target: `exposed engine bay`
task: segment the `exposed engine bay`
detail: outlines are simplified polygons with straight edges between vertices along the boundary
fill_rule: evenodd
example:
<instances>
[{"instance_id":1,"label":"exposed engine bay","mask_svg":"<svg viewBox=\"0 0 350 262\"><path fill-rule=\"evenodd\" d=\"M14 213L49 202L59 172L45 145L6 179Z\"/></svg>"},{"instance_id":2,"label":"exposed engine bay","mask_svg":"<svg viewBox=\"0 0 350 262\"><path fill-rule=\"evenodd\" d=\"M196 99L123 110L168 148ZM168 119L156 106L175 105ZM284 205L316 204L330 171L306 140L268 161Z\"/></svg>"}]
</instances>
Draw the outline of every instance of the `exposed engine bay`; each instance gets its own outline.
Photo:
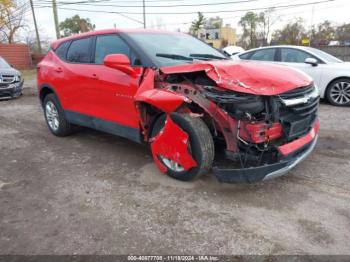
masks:
<instances>
[{"instance_id":1,"label":"exposed engine bay","mask_svg":"<svg viewBox=\"0 0 350 262\"><path fill-rule=\"evenodd\" d=\"M308 86L289 91L280 95L270 96L247 94L224 89L217 86L215 82L207 76L205 72L184 73L167 75L159 79L158 87L182 95L191 100L179 110L189 111L196 114L204 119L212 133L217 145L223 145L226 158L229 162L223 163L222 158L218 159L216 164L243 169L277 163L283 158L287 156L277 148L282 145L304 136L312 130L316 121L319 98L317 91L313 84ZM310 97L307 101L300 103L295 99ZM243 87L245 83L240 83Z\"/></svg>"}]
</instances>

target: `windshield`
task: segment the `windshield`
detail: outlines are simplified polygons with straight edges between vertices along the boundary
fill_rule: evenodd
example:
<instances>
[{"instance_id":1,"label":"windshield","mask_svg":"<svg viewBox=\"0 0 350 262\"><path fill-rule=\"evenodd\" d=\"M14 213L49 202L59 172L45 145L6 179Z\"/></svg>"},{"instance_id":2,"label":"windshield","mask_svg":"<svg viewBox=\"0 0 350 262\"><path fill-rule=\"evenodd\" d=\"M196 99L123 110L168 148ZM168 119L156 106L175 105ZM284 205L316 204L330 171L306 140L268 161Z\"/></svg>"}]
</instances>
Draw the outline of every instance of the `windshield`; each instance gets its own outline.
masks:
<instances>
[{"instance_id":1,"label":"windshield","mask_svg":"<svg viewBox=\"0 0 350 262\"><path fill-rule=\"evenodd\" d=\"M310 51L314 53L325 62L328 63L339 63L343 62L343 61L323 51L318 49L314 48L307 47Z\"/></svg>"},{"instance_id":2,"label":"windshield","mask_svg":"<svg viewBox=\"0 0 350 262\"><path fill-rule=\"evenodd\" d=\"M0 68L11 68L11 67L1 56L0 59Z\"/></svg>"},{"instance_id":3,"label":"windshield","mask_svg":"<svg viewBox=\"0 0 350 262\"><path fill-rule=\"evenodd\" d=\"M227 59L222 53L199 40L189 35L183 34L173 33L128 33L128 36L147 54L159 66L167 66L187 63L191 63L195 59L207 60L218 59Z\"/></svg>"}]
</instances>

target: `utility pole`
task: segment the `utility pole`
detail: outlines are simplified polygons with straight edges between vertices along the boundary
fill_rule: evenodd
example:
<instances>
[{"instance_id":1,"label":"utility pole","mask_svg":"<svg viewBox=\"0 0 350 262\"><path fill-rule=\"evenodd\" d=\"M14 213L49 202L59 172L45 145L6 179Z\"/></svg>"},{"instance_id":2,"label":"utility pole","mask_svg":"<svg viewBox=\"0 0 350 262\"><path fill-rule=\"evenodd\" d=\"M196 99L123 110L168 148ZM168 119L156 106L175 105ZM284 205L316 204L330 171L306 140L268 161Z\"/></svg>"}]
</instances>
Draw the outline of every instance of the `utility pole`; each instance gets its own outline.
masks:
<instances>
[{"instance_id":1,"label":"utility pole","mask_svg":"<svg viewBox=\"0 0 350 262\"><path fill-rule=\"evenodd\" d=\"M58 18L57 9L57 5L56 0L52 0L53 13L54 17L54 21L56 34L56 38L59 39L60 37L59 25Z\"/></svg>"},{"instance_id":2,"label":"utility pole","mask_svg":"<svg viewBox=\"0 0 350 262\"><path fill-rule=\"evenodd\" d=\"M37 24L34 10L33 2L34 1L30 0L30 3L33 17L34 23L36 34L36 36L38 48L39 53L42 53L41 43L40 40Z\"/></svg>"},{"instance_id":3,"label":"utility pole","mask_svg":"<svg viewBox=\"0 0 350 262\"><path fill-rule=\"evenodd\" d=\"M143 0L143 25L145 29L146 27L146 19L145 4L145 0Z\"/></svg>"},{"instance_id":4,"label":"utility pole","mask_svg":"<svg viewBox=\"0 0 350 262\"><path fill-rule=\"evenodd\" d=\"M314 13L314 5L312 5L311 21L310 30L309 42L309 46L311 46L312 35L313 31L313 27Z\"/></svg>"}]
</instances>

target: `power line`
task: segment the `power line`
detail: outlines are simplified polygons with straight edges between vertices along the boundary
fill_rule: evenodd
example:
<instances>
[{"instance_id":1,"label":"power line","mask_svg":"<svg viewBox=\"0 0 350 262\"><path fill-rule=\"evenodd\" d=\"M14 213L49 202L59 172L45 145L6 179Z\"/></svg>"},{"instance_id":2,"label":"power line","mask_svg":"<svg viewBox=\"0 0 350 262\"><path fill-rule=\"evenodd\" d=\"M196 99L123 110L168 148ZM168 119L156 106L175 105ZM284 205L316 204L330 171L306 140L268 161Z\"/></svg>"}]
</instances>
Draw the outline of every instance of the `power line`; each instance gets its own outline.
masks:
<instances>
[{"instance_id":1,"label":"power line","mask_svg":"<svg viewBox=\"0 0 350 262\"><path fill-rule=\"evenodd\" d=\"M283 8L292 8L311 5L321 4L336 1L334 0L326 0L322 1L317 1L313 2L296 4L284 5L269 6L267 7L253 8L241 9L231 10L209 11L200 11L203 13L229 13L227 12L232 13L248 11L266 10L272 8L276 9ZM127 14L132 14L139 15L144 13L136 12L119 12L103 10L80 9L72 8L58 7L58 9L67 10L81 11L99 13L106 13ZM155 12L148 12L147 14L169 15L190 14L195 14L199 12L197 11L195 12L161 12L163 13ZM48 6L41 5L36 5L39 7L45 8L46 7L50 7Z\"/></svg>"},{"instance_id":2,"label":"power line","mask_svg":"<svg viewBox=\"0 0 350 262\"><path fill-rule=\"evenodd\" d=\"M65 3L79 4L82 3L95 3L110 2L114 3L113 2L112 0L82 0L84 1L68 2L62 2ZM184 2L184 0L149 0L144 2L148 3L157 2L163 2L161 3L168 2ZM117 3L125 3L130 4L130 1L117 1ZM36 2L47 2L51 3L47 0L36 0ZM143 3L143 1L141 0L137 0L139 1L132 1L132 3Z\"/></svg>"},{"instance_id":3,"label":"power line","mask_svg":"<svg viewBox=\"0 0 350 262\"><path fill-rule=\"evenodd\" d=\"M189 4L161 5L147 5L147 7L156 8L163 8L182 7L189 7L206 6L210 6L234 4L244 3L251 2L255 2L259 0L241 0L239 1L233 1L225 2L211 3L193 4ZM77 4L81 5L96 6L95 2L87 1L83 1L81 2L61 2L57 5L77 5ZM136 8L140 8L144 6L142 5L128 5L104 4L100 4L97 6L112 7L119 7Z\"/></svg>"}]
</instances>

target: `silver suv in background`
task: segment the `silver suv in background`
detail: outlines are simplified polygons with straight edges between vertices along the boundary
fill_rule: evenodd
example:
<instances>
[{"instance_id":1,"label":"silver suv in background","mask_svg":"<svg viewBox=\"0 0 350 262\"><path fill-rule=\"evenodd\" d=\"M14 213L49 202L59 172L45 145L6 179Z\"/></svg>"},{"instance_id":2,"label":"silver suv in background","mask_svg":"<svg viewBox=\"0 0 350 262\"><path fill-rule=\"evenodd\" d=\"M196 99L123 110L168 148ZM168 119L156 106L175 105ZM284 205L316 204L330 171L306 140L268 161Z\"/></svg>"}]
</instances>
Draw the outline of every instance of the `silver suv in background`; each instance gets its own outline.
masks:
<instances>
[{"instance_id":1,"label":"silver suv in background","mask_svg":"<svg viewBox=\"0 0 350 262\"><path fill-rule=\"evenodd\" d=\"M0 58L0 100L3 99L8 99L15 98L21 95L22 93L23 84L23 80L20 72L7 63L7 61L1 57Z\"/></svg>"}]
</instances>

